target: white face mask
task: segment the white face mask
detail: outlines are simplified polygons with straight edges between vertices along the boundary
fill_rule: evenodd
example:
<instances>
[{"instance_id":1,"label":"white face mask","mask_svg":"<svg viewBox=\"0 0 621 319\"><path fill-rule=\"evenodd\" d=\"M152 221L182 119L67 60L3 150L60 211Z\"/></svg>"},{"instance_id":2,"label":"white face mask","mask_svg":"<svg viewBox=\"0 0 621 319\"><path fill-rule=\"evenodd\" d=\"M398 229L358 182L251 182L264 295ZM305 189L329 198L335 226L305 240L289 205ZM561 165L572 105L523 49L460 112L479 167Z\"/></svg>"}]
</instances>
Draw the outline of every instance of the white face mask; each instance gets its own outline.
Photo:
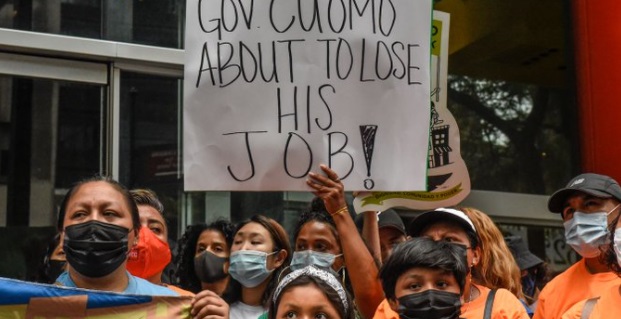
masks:
<instances>
[{"instance_id":1,"label":"white face mask","mask_svg":"<svg viewBox=\"0 0 621 319\"><path fill-rule=\"evenodd\" d=\"M566 242L579 254L585 258L593 258L599 256L601 252L599 247L609 243L608 219L608 215L618 208L618 205L608 212L586 213L575 211L572 218L564 223Z\"/></svg>"}]
</instances>

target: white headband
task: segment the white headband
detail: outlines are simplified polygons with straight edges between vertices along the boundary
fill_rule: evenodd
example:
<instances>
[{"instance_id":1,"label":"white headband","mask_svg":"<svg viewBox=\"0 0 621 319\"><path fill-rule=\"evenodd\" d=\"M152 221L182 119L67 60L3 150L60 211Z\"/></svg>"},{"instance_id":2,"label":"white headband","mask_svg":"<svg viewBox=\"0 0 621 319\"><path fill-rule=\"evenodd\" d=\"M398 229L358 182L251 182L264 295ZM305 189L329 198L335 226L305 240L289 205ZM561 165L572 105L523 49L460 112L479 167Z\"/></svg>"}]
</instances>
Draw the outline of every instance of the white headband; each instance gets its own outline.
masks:
<instances>
[{"instance_id":1,"label":"white headband","mask_svg":"<svg viewBox=\"0 0 621 319\"><path fill-rule=\"evenodd\" d=\"M348 304L346 294L343 287L335 277L335 276L328 272L324 270L319 269L313 266L307 266L307 267L300 269L294 271L285 276L280 282L276 288L274 293L273 300L274 304L275 304L283 289L288 285L294 280L304 275L319 279L329 285L338 295L346 312L348 309Z\"/></svg>"}]
</instances>

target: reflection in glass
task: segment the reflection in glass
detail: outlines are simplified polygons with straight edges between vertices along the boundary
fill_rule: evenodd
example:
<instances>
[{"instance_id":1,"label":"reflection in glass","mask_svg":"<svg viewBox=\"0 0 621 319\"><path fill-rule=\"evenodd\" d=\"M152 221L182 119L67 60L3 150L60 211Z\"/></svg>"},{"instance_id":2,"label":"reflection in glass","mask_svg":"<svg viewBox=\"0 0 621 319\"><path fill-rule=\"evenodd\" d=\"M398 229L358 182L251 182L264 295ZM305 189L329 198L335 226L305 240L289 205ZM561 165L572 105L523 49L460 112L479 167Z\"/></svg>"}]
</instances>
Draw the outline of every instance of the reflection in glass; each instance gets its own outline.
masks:
<instances>
[{"instance_id":1,"label":"reflection in glass","mask_svg":"<svg viewBox=\"0 0 621 319\"><path fill-rule=\"evenodd\" d=\"M185 22L185 1L178 0L162 1L138 1L68 0L28 0L24 1L9 0L0 2L0 28L5 28L90 38L174 48L182 48L183 40L183 26Z\"/></svg>"},{"instance_id":2,"label":"reflection in glass","mask_svg":"<svg viewBox=\"0 0 621 319\"><path fill-rule=\"evenodd\" d=\"M104 156L102 148L105 143L102 127L105 101L104 88L99 86L47 80L13 77L0 77L0 129L0 155L0 216L6 216L6 224L10 226L45 225L54 225L56 208L63 196L66 189L74 182L102 171Z\"/></svg>"}]
</instances>

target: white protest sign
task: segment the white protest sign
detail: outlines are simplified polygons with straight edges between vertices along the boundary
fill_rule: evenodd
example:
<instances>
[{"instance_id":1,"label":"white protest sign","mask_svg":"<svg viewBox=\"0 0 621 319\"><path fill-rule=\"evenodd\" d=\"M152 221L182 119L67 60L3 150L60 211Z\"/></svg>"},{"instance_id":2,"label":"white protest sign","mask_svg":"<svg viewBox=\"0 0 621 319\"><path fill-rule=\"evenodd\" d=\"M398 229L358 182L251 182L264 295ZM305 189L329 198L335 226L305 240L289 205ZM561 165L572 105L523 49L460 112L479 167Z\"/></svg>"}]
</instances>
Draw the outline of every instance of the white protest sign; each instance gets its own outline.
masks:
<instances>
[{"instance_id":1,"label":"white protest sign","mask_svg":"<svg viewBox=\"0 0 621 319\"><path fill-rule=\"evenodd\" d=\"M396 192L373 192L360 194L354 201L354 207L357 212L385 210L392 207L400 207L421 210L427 210L456 205L466 198L470 191L471 186L467 167L460 154L460 140L459 129L453 116L447 107L447 87L449 34L450 14L434 10L431 43L432 43L431 73L432 97L432 113L430 125L431 138L429 142L431 146L428 167L428 191Z\"/></svg>"},{"instance_id":2,"label":"white protest sign","mask_svg":"<svg viewBox=\"0 0 621 319\"><path fill-rule=\"evenodd\" d=\"M425 190L430 114L430 43L432 0L282 0L260 1L247 0L211 1L192 0L187 2L186 25L184 99L184 177L186 190L309 191L304 181L309 171L318 171L321 162L335 169L347 190Z\"/></svg>"}]
</instances>

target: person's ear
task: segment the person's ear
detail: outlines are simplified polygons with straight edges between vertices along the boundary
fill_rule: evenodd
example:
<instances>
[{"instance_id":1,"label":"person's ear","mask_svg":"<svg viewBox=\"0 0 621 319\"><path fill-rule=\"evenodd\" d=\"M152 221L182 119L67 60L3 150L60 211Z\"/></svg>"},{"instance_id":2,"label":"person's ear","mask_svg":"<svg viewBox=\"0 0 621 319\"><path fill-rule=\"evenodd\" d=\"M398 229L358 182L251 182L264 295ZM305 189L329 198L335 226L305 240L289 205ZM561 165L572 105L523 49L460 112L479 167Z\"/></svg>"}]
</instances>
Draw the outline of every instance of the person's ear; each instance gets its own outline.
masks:
<instances>
[{"instance_id":1,"label":"person's ear","mask_svg":"<svg viewBox=\"0 0 621 319\"><path fill-rule=\"evenodd\" d=\"M471 267L474 267L480 263L481 259L481 252L479 247L476 248L472 250L473 256L472 263Z\"/></svg>"},{"instance_id":2,"label":"person's ear","mask_svg":"<svg viewBox=\"0 0 621 319\"><path fill-rule=\"evenodd\" d=\"M223 265L223 272L228 275L229 273L229 269L230 263L228 259Z\"/></svg>"},{"instance_id":3,"label":"person's ear","mask_svg":"<svg viewBox=\"0 0 621 319\"><path fill-rule=\"evenodd\" d=\"M395 312L398 312L398 309L399 303L397 299L389 298L387 298L387 300L391 309Z\"/></svg>"},{"instance_id":4,"label":"person's ear","mask_svg":"<svg viewBox=\"0 0 621 319\"><path fill-rule=\"evenodd\" d=\"M282 249L276 254L275 253L274 265L274 269L276 269L283 265L286 259L288 254L286 250Z\"/></svg>"}]
</instances>

